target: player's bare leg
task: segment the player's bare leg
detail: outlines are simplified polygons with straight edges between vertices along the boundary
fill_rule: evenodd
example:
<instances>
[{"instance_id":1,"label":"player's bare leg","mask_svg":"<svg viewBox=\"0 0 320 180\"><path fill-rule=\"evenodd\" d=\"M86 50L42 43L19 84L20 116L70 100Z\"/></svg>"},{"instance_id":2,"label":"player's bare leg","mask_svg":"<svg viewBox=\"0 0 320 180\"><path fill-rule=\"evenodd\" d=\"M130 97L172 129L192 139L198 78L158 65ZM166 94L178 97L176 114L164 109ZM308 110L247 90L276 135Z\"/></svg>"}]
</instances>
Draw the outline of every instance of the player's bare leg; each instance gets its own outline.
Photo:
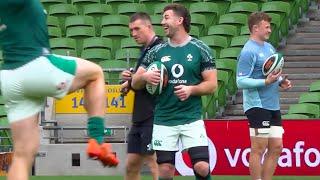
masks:
<instances>
[{"instance_id":1,"label":"player's bare leg","mask_svg":"<svg viewBox=\"0 0 320 180\"><path fill-rule=\"evenodd\" d=\"M161 163L163 164L159 164L159 178L166 179L172 179L174 176L175 169L174 165L173 165L169 163Z\"/></svg>"},{"instance_id":2,"label":"player's bare leg","mask_svg":"<svg viewBox=\"0 0 320 180\"><path fill-rule=\"evenodd\" d=\"M254 180L261 179L262 171L262 167L261 163L262 157L264 153L268 143L268 138L264 138L251 136L250 138L251 140L251 150L249 160L249 167L251 179Z\"/></svg>"},{"instance_id":3,"label":"player's bare leg","mask_svg":"<svg viewBox=\"0 0 320 180\"><path fill-rule=\"evenodd\" d=\"M13 157L12 161L7 178L9 180L27 180L37 151L39 146L39 135L38 118L38 114L24 119L10 124L13 142Z\"/></svg>"},{"instance_id":4,"label":"player's bare leg","mask_svg":"<svg viewBox=\"0 0 320 180\"><path fill-rule=\"evenodd\" d=\"M151 176L153 177L153 180L158 180L159 173L158 170L158 163L157 165L156 158L157 158L155 153L152 155L145 155L145 161L147 164L151 172Z\"/></svg>"},{"instance_id":5,"label":"player's bare leg","mask_svg":"<svg viewBox=\"0 0 320 180\"><path fill-rule=\"evenodd\" d=\"M118 159L112 154L112 150L110 145L106 144L102 144L104 140L104 120L106 104L105 97L105 85L103 71L98 65L86 60L81 59L77 59L77 70L76 75L71 88L70 93L78 89L84 88L84 100L85 104L84 106L88 113L89 118L88 121L88 135L92 138L89 142L87 150L89 157L95 158L99 158L104 166L116 166L118 163Z\"/></svg>"},{"instance_id":6,"label":"player's bare leg","mask_svg":"<svg viewBox=\"0 0 320 180\"><path fill-rule=\"evenodd\" d=\"M268 143L268 150L264 158L262 174L262 179L265 180L271 180L277 165L278 159L282 151L283 146L282 143L282 138L269 138Z\"/></svg>"}]
</instances>

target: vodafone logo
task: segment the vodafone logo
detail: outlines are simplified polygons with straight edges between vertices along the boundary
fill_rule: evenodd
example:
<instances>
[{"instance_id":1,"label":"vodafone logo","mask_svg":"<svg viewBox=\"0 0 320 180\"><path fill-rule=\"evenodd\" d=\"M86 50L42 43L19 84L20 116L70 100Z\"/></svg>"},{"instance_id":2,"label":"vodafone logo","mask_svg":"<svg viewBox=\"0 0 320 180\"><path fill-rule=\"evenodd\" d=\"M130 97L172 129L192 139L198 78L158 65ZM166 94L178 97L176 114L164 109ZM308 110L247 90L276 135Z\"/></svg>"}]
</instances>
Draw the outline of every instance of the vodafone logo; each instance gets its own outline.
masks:
<instances>
[{"instance_id":1,"label":"vodafone logo","mask_svg":"<svg viewBox=\"0 0 320 180\"><path fill-rule=\"evenodd\" d=\"M182 148L181 142L179 142L179 148L180 150L176 153L175 158L175 166L180 175L185 176L190 176L194 175L193 169L188 166L184 160L182 154L181 150ZM209 158L210 168L210 172L211 174L216 165L217 161L217 152L215 146L212 141L208 138L209 151L209 155L210 159Z\"/></svg>"}]
</instances>

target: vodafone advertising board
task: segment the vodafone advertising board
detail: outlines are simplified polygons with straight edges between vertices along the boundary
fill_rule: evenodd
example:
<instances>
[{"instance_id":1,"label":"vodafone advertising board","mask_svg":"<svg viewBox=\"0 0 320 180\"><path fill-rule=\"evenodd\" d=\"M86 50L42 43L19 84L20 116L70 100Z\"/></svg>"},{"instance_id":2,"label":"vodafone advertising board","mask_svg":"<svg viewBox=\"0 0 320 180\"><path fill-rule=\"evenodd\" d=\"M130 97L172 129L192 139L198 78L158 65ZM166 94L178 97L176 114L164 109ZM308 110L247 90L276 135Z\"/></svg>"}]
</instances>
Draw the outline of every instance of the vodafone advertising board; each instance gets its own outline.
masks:
<instances>
[{"instance_id":1,"label":"vodafone advertising board","mask_svg":"<svg viewBox=\"0 0 320 180\"><path fill-rule=\"evenodd\" d=\"M250 143L248 125L247 120L234 120L230 121L224 120L207 120L205 123L209 140L210 166L211 174L220 175L249 175L249 165ZM283 137L284 147L281 155L278 161L278 165L275 174L278 175L303 175L305 176L320 175L320 120L284 120L283 125L285 132ZM191 167L190 157L186 153L176 152L176 166L177 174L184 175L193 175L193 171Z\"/></svg>"}]
</instances>

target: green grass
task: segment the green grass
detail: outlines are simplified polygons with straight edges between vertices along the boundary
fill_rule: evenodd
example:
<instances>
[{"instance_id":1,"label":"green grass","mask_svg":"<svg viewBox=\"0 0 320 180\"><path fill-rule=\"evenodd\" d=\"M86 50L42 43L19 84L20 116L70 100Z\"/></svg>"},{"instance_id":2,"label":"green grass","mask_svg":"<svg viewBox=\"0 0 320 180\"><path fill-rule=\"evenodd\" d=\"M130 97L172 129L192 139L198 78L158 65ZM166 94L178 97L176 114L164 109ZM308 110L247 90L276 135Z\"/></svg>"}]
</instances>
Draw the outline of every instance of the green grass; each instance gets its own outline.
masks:
<instances>
[{"instance_id":1,"label":"green grass","mask_svg":"<svg viewBox=\"0 0 320 180\"><path fill-rule=\"evenodd\" d=\"M33 176L29 179L32 180L121 180L124 178L121 176ZM275 180L316 180L320 179L320 176L276 176L272 179ZM250 180L249 176L212 176L212 180ZM178 176L173 179L175 180L194 180L194 177L190 176L184 176L186 177ZM146 176L142 177L142 180L149 180L153 179L149 176ZM0 177L0 180L5 180L5 177Z\"/></svg>"}]
</instances>

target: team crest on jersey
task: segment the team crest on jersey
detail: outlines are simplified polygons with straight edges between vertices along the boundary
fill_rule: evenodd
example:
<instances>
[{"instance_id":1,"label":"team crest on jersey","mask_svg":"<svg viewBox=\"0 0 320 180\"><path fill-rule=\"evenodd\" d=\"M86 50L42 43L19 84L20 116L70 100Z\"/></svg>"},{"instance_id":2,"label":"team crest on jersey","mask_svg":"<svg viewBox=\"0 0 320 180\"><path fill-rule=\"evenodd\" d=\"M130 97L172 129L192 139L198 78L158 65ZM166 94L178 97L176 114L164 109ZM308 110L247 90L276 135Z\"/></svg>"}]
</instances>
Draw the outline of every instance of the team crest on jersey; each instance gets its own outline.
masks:
<instances>
[{"instance_id":1,"label":"team crest on jersey","mask_svg":"<svg viewBox=\"0 0 320 180\"><path fill-rule=\"evenodd\" d=\"M167 62L171 60L171 56L164 56L161 58L161 62Z\"/></svg>"},{"instance_id":2,"label":"team crest on jersey","mask_svg":"<svg viewBox=\"0 0 320 180\"><path fill-rule=\"evenodd\" d=\"M187 57L187 61L192 61L193 57L191 54L188 54Z\"/></svg>"}]
</instances>

